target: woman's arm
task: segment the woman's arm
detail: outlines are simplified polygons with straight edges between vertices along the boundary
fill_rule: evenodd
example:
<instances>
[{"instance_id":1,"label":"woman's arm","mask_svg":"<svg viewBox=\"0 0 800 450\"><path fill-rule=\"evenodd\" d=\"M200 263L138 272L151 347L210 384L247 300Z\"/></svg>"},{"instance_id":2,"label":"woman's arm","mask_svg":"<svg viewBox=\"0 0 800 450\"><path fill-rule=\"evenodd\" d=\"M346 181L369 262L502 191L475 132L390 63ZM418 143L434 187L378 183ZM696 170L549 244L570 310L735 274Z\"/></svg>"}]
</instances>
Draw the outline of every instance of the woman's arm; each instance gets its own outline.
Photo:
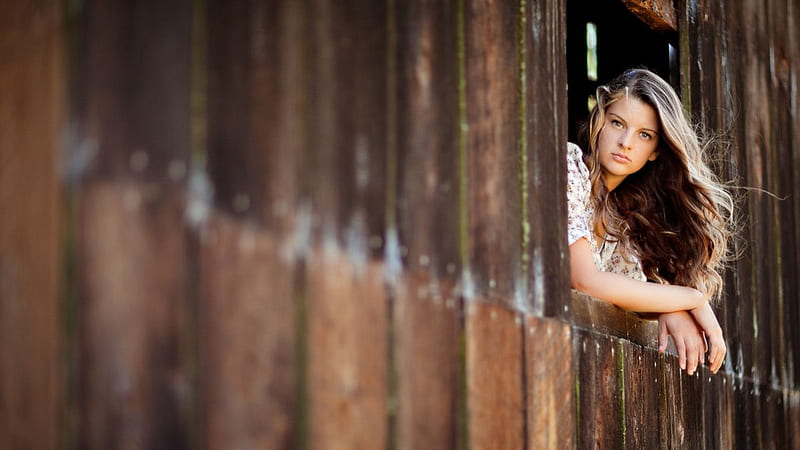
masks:
<instances>
[{"instance_id":1,"label":"woman's arm","mask_svg":"<svg viewBox=\"0 0 800 450\"><path fill-rule=\"evenodd\" d=\"M598 270L595 266L588 240L581 238L570 245L571 271L571 279L572 287L591 296L601 299L627 310L646 313L651 312L667 313L688 310L706 334L709 346L708 362L712 372L716 373L722 364L726 353L726 347L720 326L705 296L695 289L682 286L657 284L635 280L625 276Z\"/></svg>"},{"instance_id":2,"label":"woman's arm","mask_svg":"<svg viewBox=\"0 0 800 450\"><path fill-rule=\"evenodd\" d=\"M707 304L707 300L703 294L695 289L683 286L665 285L640 281L618 274L600 271L595 267L591 250L588 241L582 237L570 245L571 271L571 281L572 287L591 296L607 301L625 310L641 312L671 312L683 310L691 310L702 307Z\"/></svg>"}]
</instances>

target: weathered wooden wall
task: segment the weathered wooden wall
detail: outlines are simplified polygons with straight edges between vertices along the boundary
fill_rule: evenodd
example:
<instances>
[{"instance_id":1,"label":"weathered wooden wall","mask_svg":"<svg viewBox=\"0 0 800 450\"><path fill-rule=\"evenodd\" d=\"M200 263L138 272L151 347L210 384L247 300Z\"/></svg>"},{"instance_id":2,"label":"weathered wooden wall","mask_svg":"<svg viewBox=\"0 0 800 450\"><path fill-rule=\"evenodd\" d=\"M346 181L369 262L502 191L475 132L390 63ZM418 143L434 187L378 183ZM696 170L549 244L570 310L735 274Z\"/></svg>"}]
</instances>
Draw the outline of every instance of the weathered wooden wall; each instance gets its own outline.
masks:
<instances>
[{"instance_id":1,"label":"weathered wooden wall","mask_svg":"<svg viewBox=\"0 0 800 450\"><path fill-rule=\"evenodd\" d=\"M60 339L65 328L60 316L60 287L65 268L61 259L63 246L60 231L63 221L60 200L59 166L62 130L64 126L65 82L64 61L65 33L61 5L48 1L12 2L0 2L0 109L0 341L3 348L0 352L0 448L56 448L61 438L59 417L63 398L63 363Z\"/></svg>"},{"instance_id":2,"label":"weathered wooden wall","mask_svg":"<svg viewBox=\"0 0 800 450\"><path fill-rule=\"evenodd\" d=\"M730 270L721 316L731 352L720 375L681 373L674 356L657 354L654 325L610 306L568 293L564 149L567 131L565 39L566 10L564 0L205 1L30 2L1 1L0 38L0 334L3 338L0 386L0 448L653 448L800 448L800 375L794 368L800 349L800 107L797 101L800 12L792 0L678 1L674 16L678 25L682 96L708 128L730 137L730 156L722 155L716 169L741 185L770 191L742 190L742 256Z\"/></svg>"}]
</instances>

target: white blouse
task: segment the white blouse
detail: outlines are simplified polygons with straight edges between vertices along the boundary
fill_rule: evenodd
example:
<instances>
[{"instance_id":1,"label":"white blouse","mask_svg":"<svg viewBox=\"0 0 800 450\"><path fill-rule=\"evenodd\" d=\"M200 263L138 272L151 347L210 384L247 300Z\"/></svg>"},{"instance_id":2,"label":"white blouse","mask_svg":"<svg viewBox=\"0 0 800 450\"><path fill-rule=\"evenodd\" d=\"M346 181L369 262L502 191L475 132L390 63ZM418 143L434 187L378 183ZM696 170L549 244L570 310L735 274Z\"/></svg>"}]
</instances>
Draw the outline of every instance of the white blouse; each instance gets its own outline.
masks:
<instances>
[{"instance_id":1,"label":"white blouse","mask_svg":"<svg viewBox=\"0 0 800 450\"><path fill-rule=\"evenodd\" d=\"M581 148L572 143L568 143L567 148L568 177L567 184L568 214L568 244L570 245L583 237L589 242L595 265L601 271L617 273L637 280L646 281L640 262L635 255L629 255L630 262L626 260L617 248L618 242L607 237L600 243L592 231L591 222L594 213L594 209L591 203L591 186L588 169L583 160Z\"/></svg>"}]
</instances>

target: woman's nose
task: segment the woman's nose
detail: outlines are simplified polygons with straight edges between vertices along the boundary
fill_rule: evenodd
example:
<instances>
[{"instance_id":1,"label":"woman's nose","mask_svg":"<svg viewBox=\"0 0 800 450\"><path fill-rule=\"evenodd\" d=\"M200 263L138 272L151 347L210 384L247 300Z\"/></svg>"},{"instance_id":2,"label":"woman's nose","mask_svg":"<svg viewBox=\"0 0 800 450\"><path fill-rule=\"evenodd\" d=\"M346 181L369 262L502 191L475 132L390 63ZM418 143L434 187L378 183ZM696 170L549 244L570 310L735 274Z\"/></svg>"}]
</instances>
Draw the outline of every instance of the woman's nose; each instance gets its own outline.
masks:
<instances>
[{"instance_id":1,"label":"woman's nose","mask_svg":"<svg viewBox=\"0 0 800 450\"><path fill-rule=\"evenodd\" d=\"M631 133L625 132L624 132L619 136L618 145L622 148L628 150L631 148L632 137Z\"/></svg>"}]
</instances>

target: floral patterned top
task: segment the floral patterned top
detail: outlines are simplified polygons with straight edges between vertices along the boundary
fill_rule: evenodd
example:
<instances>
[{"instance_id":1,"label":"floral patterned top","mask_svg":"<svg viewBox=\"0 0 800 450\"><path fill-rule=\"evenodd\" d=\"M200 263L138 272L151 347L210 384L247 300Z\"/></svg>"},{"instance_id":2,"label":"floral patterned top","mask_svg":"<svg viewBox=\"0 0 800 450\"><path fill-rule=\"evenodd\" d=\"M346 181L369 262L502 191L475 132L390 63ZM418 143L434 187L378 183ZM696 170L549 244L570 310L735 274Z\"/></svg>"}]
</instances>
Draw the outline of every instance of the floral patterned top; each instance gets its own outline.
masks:
<instances>
[{"instance_id":1,"label":"floral patterned top","mask_svg":"<svg viewBox=\"0 0 800 450\"><path fill-rule=\"evenodd\" d=\"M567 148L568 179L567 186L568 212L568 244L570 245L581 238L585 238L589 243L593 254L595 265L599 270L624 275L642 281L646 281L640 262L633 254L628 256L631 261L627 261L617 249L617 240L605 239L598 244L596 235L592 232L591 221L594 211L591 201L591 186L588 169L584 162L581 149L573 143L568 143Z\"/></svg>"}]
</instances>

